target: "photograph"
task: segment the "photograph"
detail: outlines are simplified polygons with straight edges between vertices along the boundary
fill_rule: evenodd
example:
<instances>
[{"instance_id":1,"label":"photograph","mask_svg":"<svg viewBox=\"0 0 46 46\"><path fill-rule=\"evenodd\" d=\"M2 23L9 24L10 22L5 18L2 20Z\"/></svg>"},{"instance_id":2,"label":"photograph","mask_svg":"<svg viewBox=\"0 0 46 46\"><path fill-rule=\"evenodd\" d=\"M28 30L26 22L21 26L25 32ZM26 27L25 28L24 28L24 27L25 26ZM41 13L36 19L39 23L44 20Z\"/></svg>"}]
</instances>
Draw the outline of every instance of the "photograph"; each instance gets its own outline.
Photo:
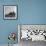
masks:
<instances>
[{"instance_id":1,"label":"photograph","mask_svg":"<svg viewBox=\"0 0 46 46\"><path fill-rule=\"evenodd\" d=\"M6 19L17 19L17 6L15 5L4 5L4 12L3 10L4 14L3 18Z\"/></svg>"},{"instance_id":2,"label":"photograph","mask_svg":"<svg viewBox=\"0 0 46 46\"><path fill-rule=\"evenodd\" d=\"M23 24L19 26L20 30L20 42L21 40L25 40L38 41L46 41L46 25L32 25L28 24L30 25L24 24L26 25Z\"/></svg>"}]
</instances>

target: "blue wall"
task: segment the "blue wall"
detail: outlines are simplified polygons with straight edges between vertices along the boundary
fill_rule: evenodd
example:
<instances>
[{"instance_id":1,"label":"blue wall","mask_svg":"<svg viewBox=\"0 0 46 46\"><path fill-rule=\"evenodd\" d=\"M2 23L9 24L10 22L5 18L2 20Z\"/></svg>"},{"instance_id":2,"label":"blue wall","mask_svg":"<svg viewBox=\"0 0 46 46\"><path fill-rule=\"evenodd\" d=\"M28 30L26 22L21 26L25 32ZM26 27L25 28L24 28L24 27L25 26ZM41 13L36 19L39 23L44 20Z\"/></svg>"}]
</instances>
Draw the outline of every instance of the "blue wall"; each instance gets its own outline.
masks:
<instances>
[{"instance_id":1,"label":"blue wall","mask_svg":"<svg viewBox=\"0 0 46 46\"><path fill-rule=\"evenodd\" d=\"M20 17L20 22L26 24L46 24L46 0L21 0L21 5L20 3L21 7L21 17L20 15L21 19Z\"/></svg>"},{"instance_id":2,"label":"blue wall","mask_svg":"<svg viewBox=\"0 0 46 46\"><path fill-rule=\"evenodd\" d=\"M7 37L10 32L16 32L17 33L18 32L17 27L18 24L46 24L46 0L0 0L0 45L1 43L5 44L6 43L7 45L8 41ZM3 20L3 5L18 5L18 20ZM17 44L17 40L16 38L16 42Z\"/></svg>"}]
</instances>

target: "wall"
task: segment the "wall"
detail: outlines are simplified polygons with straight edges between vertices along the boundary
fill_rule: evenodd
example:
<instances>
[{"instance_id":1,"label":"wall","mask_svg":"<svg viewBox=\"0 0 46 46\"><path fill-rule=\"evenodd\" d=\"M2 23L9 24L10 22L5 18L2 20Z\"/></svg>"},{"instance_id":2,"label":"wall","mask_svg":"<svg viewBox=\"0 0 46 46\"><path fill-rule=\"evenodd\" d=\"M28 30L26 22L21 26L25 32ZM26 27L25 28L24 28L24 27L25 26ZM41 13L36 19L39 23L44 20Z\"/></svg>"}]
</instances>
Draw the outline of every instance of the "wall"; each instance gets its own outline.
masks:
<instances>
[{"instance_id":1,"label":"wall","mask_svg":"<svg viewBox=\"0 0 46 46\"><path fill-rule=\"evenodd\" d=\"M9 42L8 38L8 34L11 32L16 32L16 35L18 35L17 25L19 21L19 17L18 20L4 20L3 17L3 5L17 5L18 4L18 0L0 0L0 44L7 44ZM18 39L17 41L18 37L17 37L16 41L14 42L18 43Z\"/></svg>"},{"instance_id":2,"label":"wall","mask_svg":"<svg viewBox=\"0 0 46 46\"><path fill-rule=\"evenodd\" d=\"M8 42L7 35L8 37L9 32L12 32L10 31L14 32L18 32L17 28L17 24L46 24L46 0L0 0L0 44L7 44ZM3 5L18 5L18 20L3 20ZM16 42L17 44L17 39Z\"/></svg>"},{"instance_id":3,"label":"wall","mask_svg":"<svg viewBox=\"0 0 46 46\"><path fill-rule=\"evenodd\" d=\"M46 24L46 0L21 0L20 4L21 6L21 15L20 18L21 16L20 21L22 24Z\"/></svg>"}]
</instances>

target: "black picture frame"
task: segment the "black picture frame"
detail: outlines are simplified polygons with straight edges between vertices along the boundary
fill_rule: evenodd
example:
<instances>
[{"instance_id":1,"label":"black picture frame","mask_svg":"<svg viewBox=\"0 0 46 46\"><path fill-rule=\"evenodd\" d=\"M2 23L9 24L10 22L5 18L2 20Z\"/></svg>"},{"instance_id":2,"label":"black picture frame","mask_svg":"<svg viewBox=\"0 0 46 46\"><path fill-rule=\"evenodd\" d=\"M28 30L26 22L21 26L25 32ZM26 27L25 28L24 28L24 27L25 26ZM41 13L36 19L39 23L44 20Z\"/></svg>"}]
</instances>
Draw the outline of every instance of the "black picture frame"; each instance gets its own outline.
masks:
<instances>
[{"instance_id":1,"label":"black picture frame","mask_svg":"<svg viewBox=\"0 0 46 46\"><path fill-rule=\"evenodd\" d=\"M18 18L18 5L3 5L3 19L6 20L17 20Z\"/></svg>"}]
</instances>

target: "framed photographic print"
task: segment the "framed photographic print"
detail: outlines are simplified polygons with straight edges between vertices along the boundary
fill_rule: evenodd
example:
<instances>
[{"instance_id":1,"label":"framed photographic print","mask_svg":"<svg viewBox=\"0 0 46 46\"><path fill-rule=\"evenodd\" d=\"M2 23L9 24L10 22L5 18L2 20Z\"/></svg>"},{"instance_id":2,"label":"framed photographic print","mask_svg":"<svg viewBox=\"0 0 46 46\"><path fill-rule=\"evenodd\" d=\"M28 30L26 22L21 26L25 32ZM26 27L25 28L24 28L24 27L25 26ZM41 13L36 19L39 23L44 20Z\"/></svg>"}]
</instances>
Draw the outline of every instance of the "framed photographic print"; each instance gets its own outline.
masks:
<instances>
[{"instance_id":1,"label":"framed photographic print","mask_svg":"<svg viewBox=\"0 0 46 46\"><path fill-rule=\"evenodd\" d=\"M44 24L19 24L18 27L18 34L19 42L23 40L27 40L36 41L46 41L46 25Z\"/></svg>"},{"instance_id":2,"label":"framed photographic print","mask_svg":"<svg viewBox=\"0 0 46 46\"><path fill-rule=\"evenodd\" d=\"M4 14L3 18L6 19L17 19L17 5L5 5L3 6L4 12L3 10Z\"/></svg>"}]
</instances>

